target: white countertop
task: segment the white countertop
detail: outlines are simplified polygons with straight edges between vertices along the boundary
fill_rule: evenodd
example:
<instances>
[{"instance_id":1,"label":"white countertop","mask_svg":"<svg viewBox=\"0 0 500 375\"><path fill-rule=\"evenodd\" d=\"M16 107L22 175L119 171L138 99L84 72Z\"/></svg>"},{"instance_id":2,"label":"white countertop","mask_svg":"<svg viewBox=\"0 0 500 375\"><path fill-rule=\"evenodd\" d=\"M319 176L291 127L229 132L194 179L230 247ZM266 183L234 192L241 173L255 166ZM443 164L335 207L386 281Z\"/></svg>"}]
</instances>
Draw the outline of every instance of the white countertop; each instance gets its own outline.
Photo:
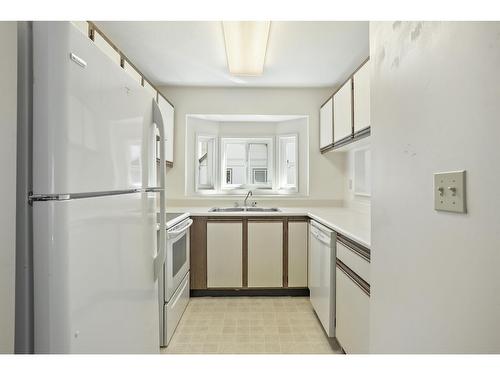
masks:
<instances>
[{"instance_id":1,"label":"white countertop","mask_svg":"<svg viewBox=\"0 0 500 375\"><path fill-rule=\"evenodd\" d=\"M167 207L167 212L179 212L188 213L192 216L294 216L307 216L343 235L368 248L371 248L371 229L370 216L369 212L345 207L308 207L280 208L280 212L208 212L209 207L174 207Z\"/></svg>"}]
</instances>

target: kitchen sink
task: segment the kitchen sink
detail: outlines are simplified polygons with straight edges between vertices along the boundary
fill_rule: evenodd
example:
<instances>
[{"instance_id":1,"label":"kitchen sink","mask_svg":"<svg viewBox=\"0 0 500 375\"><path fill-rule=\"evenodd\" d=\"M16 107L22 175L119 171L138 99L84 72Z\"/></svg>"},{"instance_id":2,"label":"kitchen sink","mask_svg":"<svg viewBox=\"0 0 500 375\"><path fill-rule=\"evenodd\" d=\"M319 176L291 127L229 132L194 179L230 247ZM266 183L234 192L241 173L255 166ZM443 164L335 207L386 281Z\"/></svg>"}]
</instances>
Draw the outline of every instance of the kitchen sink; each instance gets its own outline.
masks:
<instances>
[{"instance_id":1,"label":"kitchen sink","mask_svg":"<svg viewBox=\"0 0 500 375\"><path fill-rule=\"evenodd\" d=\"M269 208L253 207L249 207L245 209L247 210L245 211L252 212L279 212L281 211L277 208Z\"/></svg>"},{"instance_id":2,"label":"kitchen sink","mask_svg":"<svg viewBox=\"0 0 500 375\"><path fill-rule=\"evenodd\" d=\"M240 212L245 211L245 208L243 207L233 207L229 208L211 208L210 207L209 212Z\"/></svg>"},{"instance_id":3,"label":"kitchen sink","mask_svg":"<svg viewBox=\"0 0 500 375\"><path fill-rule=\"evenodd\" d=\"M233 207L225 208L213 207L215 208L211 208L207 211L212 212L280 212L280 209L276 208L272 208L252 207Z\"/></svg>"}]
</instances>

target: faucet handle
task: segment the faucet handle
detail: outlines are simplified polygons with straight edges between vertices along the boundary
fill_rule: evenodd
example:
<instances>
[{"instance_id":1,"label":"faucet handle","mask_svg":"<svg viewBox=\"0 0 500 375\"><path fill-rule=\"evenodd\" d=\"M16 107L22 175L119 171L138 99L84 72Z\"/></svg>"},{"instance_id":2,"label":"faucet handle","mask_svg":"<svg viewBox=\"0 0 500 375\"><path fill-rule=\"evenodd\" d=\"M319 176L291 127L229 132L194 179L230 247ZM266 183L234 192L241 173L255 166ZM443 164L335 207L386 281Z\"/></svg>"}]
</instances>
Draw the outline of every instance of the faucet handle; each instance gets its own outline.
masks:
<instances>
[{"instance_id":1,"label":"faucet handle","mask_svg":"<svg viewBox=\"0 0 500 375\"><path fill-rule=\"evenodd\" d=\"M251 206L254 207L256 207L257 203L257 201L253 201L252 203L251 201Z\"/></svg>"}]
</instances>

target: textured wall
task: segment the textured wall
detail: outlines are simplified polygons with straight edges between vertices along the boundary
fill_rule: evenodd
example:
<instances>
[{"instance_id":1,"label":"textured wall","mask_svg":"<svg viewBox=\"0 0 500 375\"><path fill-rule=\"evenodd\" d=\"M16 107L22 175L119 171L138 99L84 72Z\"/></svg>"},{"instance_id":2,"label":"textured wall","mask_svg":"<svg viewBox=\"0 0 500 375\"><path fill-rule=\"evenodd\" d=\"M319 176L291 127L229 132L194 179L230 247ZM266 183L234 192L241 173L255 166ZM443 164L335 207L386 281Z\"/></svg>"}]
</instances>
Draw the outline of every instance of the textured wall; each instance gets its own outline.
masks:
<instances>
[{"instance_id":1,"label":"textured wall","mask_svg":"<svg viewBox=\"0 0 500 375\"><path fill-rule=\"evenodd\" d=\"M397 353L455 353L500 352L500 279L498 272L500 265L500 171L498 167L500 131L500 22L375 22L370 24L372 152L373 169L371 282L372 286L371 321L371 351ZM467 169L467 215L439 212L433 210L433 172Z\"/></svg>"}]
</instances>

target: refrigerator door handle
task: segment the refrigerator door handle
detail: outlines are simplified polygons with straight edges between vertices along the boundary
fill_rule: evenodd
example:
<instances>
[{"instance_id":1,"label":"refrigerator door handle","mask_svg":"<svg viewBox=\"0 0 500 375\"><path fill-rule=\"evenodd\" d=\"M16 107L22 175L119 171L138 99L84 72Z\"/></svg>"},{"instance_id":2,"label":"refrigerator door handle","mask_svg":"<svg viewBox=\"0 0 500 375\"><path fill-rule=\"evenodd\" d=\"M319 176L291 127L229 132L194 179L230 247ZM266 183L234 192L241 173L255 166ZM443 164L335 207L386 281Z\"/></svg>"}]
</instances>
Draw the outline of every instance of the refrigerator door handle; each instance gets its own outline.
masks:
<instances>
[{"instance_id":1,"label":"refrigerator door handle","mask_svg":"<svg viewBox=\"0 0 500 375\"><path fill-rule=\"evenodd\" d=\"M161 273L166 256L166 221L165 192L166 182L165 171L163 166L165 166L165 131L164 124L160 109L157 102L153 99L152 101L153 113L153 122L158 127L160 139L160 182L159 180L160 188L160 223L158 251L154 259L154 281L156 281Z\"/></svg>"}]
</instances>

